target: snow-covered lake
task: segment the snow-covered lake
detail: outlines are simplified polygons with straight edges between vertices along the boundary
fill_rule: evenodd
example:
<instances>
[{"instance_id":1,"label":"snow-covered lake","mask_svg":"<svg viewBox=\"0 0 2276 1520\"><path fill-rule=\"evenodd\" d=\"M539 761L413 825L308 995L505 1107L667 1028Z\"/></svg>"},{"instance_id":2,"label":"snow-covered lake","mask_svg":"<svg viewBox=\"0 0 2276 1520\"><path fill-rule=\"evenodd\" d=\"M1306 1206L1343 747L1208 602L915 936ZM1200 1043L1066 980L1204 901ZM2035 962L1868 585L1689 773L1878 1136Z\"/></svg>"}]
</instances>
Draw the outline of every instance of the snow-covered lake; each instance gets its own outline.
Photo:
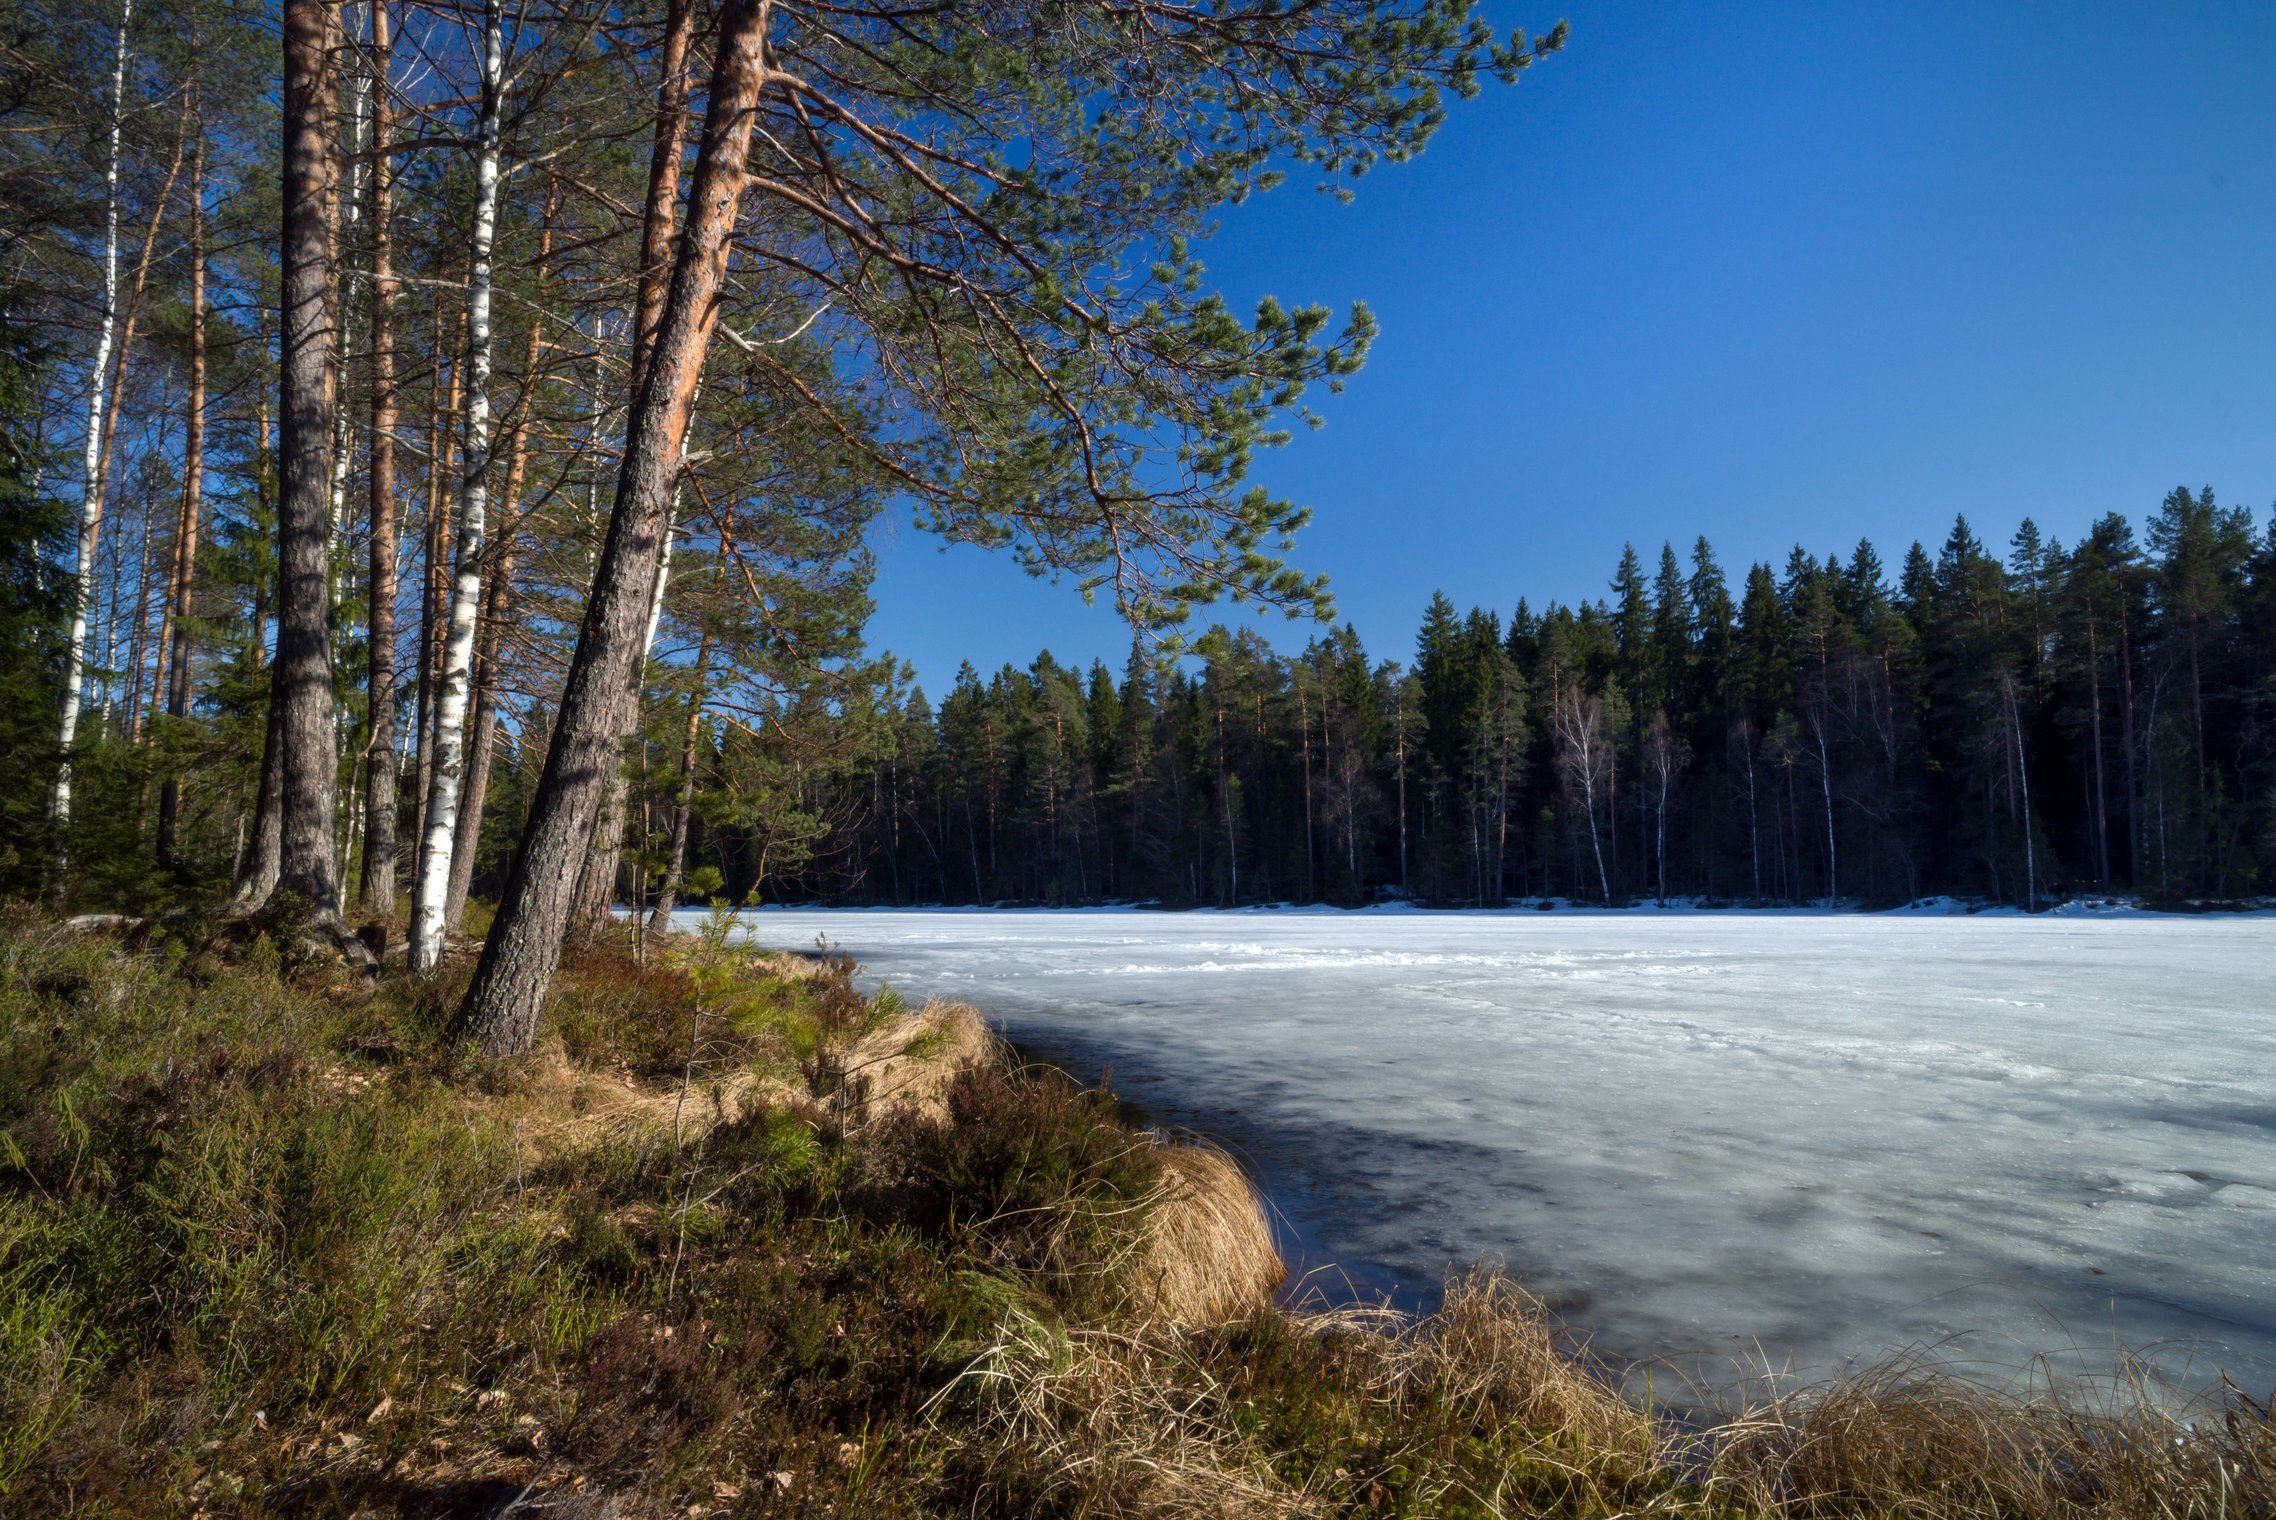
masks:
<instances>
[{"instance_id":1,"label":"snow-covered lake","mask_svg":"<svg viewBox=\"0 0 2276 1520\"><path fill-rule=\"evenodd\" d=\"M907 994L972 1001L1020 1040L1086 1070L1111 1064L1118 1089L1157 1119L1206 1131L1247 1153L1285 1216L1305 1267L1425 1303L1448 1265L1502 1259L1609 1357L1659 1360L1715 1384L1764 1363L1814 1376L1909 1346L1996 1377L2049 1355L2063 1369L2105 1367L2121 1345L2195 1387L2224 1369L2257 1394L2276 1377L2276 920L2208 918L1519 913L766 911L746 920L760 941L794 949L825 939Z\"/></svg>"}]
</instances>

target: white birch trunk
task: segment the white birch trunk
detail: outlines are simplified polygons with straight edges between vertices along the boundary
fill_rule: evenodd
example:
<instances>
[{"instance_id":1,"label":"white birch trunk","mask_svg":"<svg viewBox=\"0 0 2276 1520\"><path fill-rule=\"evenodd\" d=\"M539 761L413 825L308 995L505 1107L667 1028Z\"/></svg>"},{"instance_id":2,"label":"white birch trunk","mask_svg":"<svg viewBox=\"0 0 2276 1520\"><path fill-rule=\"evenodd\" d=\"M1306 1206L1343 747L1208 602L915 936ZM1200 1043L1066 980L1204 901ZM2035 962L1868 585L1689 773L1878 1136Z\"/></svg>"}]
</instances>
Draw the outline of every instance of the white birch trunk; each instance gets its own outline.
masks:
<instances>
[{"instance_id":1,"label":"white birch trunk","mask_svg":"<svg viewBox=\"0 0 2276 1520\"><path fill-rule=\"evenodd\" d=\"M677 516L682 503L683 485L676 478L664 525L659 565L642 647L642 679L645 684L668 588ZM695 410L700 404L702 387L699 381L690 403L691 421ZM684 471L687 445L683 437L680 459Z\"/></svg>"},{"instance_id":2,"label":"white birch trunk","mask_svg":"<svg viewBox=\"0 0 2276 1520\"><path fill-rule=\"evenodd\" d=\"M60 760L47 813L59 825L69 824L72 792L71 754L82 704L90 612L95 599L96 558L104 506L101 473L106 378L116 337L118 309L118 249L120 164L124 90L132 0L121 0L112 83L112 106L106 176L106 217L102 311L90 376L81 519L76 560L77 597L69 633L59 735Z\"/></svg>"},{"instance_id":3,"label":"white birch trunk","mask_svg":"<svg viewBox=\"0 0 2276 1520\"><path fill-rule=\"evenodd\" d=\"M465 759L465 737L485 541L490 428L492 254L498 193L503 66L502 0L488 0L485 9L483 96L478 141L465 368L467 375L457 544L426 817L412 908L409 957L413 969L432 969L442 954L453 846Z\"/></svg>"},{"instance_id":4,"label":"white birch trunk","mask_svg":"<svg viewBox=\"0 0 2276 1520\"><path fill-rule=\"evenodd\" d=\"M680 490L676 485L663 528L663 538L658 570L642 647L642 667L644 685L651 660L665 602L670 572L677 512L681 501Z\"/></svg>"}]
</instances>

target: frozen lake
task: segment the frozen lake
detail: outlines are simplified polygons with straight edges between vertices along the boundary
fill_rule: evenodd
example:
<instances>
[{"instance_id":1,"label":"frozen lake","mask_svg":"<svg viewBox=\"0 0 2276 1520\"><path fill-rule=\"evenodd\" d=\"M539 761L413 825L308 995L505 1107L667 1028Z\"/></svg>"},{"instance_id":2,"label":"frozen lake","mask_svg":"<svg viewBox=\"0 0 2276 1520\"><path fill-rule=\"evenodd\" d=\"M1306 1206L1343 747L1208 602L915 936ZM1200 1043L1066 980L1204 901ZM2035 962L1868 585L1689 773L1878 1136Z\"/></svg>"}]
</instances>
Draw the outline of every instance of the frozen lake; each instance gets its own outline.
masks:
<instances>
[{"instance_id":1,"label":"frozen lake","mask_svg":"<svg viewBox=\"0 0 2276 1520\"><path fill-rule=\"evenodd\" d=\"M2276 1377L2276 920L1656 914L929 912L766 910L746 920L762 942L798 949L822 936L907 994L974 1002L1018 1038L1087 1072L1111 1064L1118 1089L1157 1118L1223 1138L1262 1173L1306 1268L1425 1303L1448 1265L1500 1258L1611 1358L1660 1360L1716 1383L1764 1362L1813 1375L1912 1346L1995 1377L2048 1355L2064 1368L2104 1368L2120 1344L2193 1386L2225 1369L2257 1395Z\"/></svg>"}]
</instances>

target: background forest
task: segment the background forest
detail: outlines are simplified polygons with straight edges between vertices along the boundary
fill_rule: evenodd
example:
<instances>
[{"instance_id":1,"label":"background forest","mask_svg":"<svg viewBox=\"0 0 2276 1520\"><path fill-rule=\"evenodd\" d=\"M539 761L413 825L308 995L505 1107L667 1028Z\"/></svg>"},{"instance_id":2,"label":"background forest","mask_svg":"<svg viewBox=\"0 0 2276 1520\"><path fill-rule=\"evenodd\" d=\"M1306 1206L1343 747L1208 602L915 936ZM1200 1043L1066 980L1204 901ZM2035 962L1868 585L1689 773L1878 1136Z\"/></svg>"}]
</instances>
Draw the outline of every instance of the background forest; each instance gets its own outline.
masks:
<instances>
[{"instance_id":1,"label":"background forest","mask_svg":"<svg viewBox=\"0 0 2276 1520\"><path fill-rule=\"evenodd\" d=\"M2276 524L2177 489L2136 528L2114 512L2066 547L2026 523L2003 545L1967 527L1889 567L1871 547L1725 575L1708 544L1621 559L1607 595L1500 616L1433 601L1408 659L1367 652L1348 626L1280 655L1251 630L1137 644L1121 672L1038 659L928 695L865 643L873 517L897 497L947 537L996 546L1108 595L1148 631L1171 632L1215 594L1324 613L1324 590L1272 557L1304 514L1244 484L1250 456L1364 356L1372 320L1268 303L1245 322L1209 295L1182 239L1214 205L1303 164L1332 179L1420 146L1451 94L1515 72L1559 40L1494 42L1459 6L1419 6L1396 46L1339 33L1346 72L1307 75L1300 47L1245 41L1204 68L1274 82L1244 132L1211 117L1080 128L1081 72L1131 66L1095 49L1021 76L1015 38L897 35L897 17L781 21L771 45L837 92L759 107L780 162L752 175L716 333L696 357L648 568L610 570L610 539L691 158L734 11L321 6L309 95L277 94L271 12L201 0L104 12L30 4L9 12L0 151L0 690L0 888L137 909L262 893L276 875L273 676L282 634L289 403L319 396L320 665L328 690L324 855L343 904L445 930L512 881L588 618L610 573L641 606L627 707L574 889L576 916L710 897L876 902L1495 903L1517 898L1893 903L1936 892L2036 905L2082 891L2221 902L2266 892L2276 867ZM277 141L294 102L324 133L314 181L328 341L310 390L289 380ZM909 94L902 48L943 63ZM1007 142L1056 145L1021 169L996 156ZM1102 181L1134 208L1123 224L1097 214ZM1185 441L1149 454L1149 426Z\"/></svg>"},{"instance_id":2,"label":"background forest","mask_svg":"<svg viewBox=\"0 0 2276 1520\"><path fill-rule=\"evenodd\" d=\"M1168 669L1136 650L1124 672L1070 670L1050 657L983 679L967 666L935 710L920 692L876 707L862 749L795 769L797 816L760 824L738 808L753 774L724 727L699 731L699 851L738 890L903 903L1152 899L1178 904L1409 898L1449 906L1551 896L1614 903L1685 895L1732 902L1899 901L1942 892L2034 906L2077 893L2125 892L2168 903L2265 893L2276 851L2276 538L2206 491L2174 490L2137 535L2123 515L2107 514L2072 548L2046 539L2026 520L2001 554L1960 520L1934 554L1914 543L1892 579L1871 544L1821 561L1796 547L1782 571L1753 564L1735 589L1703 538L1685 561L1663 545L1655 568L1625 550L1604 599L1498 615L1432 600L1408 663L1373 660L1348 626L1281 657L1250 632L1211 631L1194 659Z\"/></svg>"}]
</instances>

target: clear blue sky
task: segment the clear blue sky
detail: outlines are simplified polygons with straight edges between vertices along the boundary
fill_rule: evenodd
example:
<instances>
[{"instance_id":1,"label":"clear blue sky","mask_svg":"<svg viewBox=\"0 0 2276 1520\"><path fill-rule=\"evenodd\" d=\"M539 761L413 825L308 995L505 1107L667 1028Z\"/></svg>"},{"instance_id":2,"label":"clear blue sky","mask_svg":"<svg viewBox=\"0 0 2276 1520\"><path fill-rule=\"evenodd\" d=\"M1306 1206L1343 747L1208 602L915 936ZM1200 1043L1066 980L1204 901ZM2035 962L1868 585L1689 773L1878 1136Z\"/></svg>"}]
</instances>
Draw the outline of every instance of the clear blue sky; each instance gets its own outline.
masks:
<instances>
[{"instance_id":1,"label":"clear blue sky","mask_svg":"<svg viewBox=\"0 0 2276 1520\"><path fill-rule=\"evenodd\" d=\"M1495 609L1601 595L1624 540L1646 553L1705 531L1732 571L1803 542L1822 555L1870 534L1892 567L1911 539L1939 540L1958 511L2001 545L2025 514L2067 542L2108 509L2142 519L2173 484L2212 484L2223 500L2267 508L2276 484L2276 3L2010 3L1931 8L1849 0L1544 5L1488 0L1498 25L1572 22L1569 46L1509 88L1460 104L1421 160L1371 174L1347 207L1296 182L1228 216L1207 260L1230 299L1371 303L1385 330L1369 365L1342 397L1319 397L1328 425L1259 460L1258 478L1316 511L1295 560L1329 575L1340 607L1377 657L1405 658L1431 591ZM1048 647L1063 660L1120 662L1129 636L1113 616L992 556L886 525L872 644L907 657L936 696L965 657L985 671ZM1265 631L1287 649L1309 629L1273 619Z\"/></svg>"}]
</instances>

